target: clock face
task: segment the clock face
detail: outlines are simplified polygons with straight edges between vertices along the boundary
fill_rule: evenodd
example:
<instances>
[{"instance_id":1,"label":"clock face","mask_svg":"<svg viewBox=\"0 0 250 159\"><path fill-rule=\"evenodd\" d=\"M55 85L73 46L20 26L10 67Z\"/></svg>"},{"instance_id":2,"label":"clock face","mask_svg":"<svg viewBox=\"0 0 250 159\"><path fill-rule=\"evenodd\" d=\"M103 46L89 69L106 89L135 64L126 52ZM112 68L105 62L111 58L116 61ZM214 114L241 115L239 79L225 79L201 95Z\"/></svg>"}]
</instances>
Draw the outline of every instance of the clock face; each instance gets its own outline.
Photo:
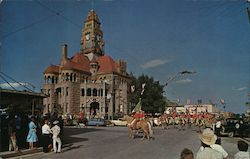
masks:
<instances>
[{"instance_id":1,"label":"clock face","mask_svg":"<svg viewBox=\"0 0 250 159\"><path fill-rule=\"evenodd\" d=\"M86 34L85 36L86 40L90 40L90 34Z\"/></svg>"}]
</instances>

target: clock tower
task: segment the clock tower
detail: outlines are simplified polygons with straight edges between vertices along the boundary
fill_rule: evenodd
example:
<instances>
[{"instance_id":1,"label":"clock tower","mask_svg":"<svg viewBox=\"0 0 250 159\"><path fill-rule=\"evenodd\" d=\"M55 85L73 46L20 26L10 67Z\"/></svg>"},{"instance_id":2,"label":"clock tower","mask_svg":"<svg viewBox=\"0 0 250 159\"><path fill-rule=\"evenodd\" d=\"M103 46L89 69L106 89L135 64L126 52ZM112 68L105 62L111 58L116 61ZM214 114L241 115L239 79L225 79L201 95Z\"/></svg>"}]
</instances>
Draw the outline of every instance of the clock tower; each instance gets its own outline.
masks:
<instances>
[{"instance_id":1,"label":"clock tower","mask_svg":"<svg viewBox=\"0 0 250 159\"><path fill-rule=\"evenodd\" d=\"M104 46L103 33L100 27L101 24L98 16L95 12L94 10L90 10L88 14L87 18L84 23L84 28L82 29L81 42L81 52L87 56L90 57L96 56L100 56L104 55Z\"/></svg>"}]
</instances>

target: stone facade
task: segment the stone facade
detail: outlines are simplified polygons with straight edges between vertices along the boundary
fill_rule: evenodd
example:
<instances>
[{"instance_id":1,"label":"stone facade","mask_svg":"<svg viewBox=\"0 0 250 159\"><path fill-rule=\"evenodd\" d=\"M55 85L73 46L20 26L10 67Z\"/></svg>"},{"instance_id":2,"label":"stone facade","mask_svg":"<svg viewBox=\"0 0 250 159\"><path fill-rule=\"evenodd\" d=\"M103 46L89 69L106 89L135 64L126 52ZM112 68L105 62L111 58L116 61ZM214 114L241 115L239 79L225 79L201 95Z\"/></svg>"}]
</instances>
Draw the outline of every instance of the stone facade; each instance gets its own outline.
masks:
<instances>
[{"instance_id":1,"label":"stone facade","mask_svg":"<svg viewBox=\"0 0 250 159\"><path fill-rule=\"evenodd\" d=\"M121 114L128 114L128 101L127 103L128 85L130 79L126 71L126 62L122 60L115 61L109 56L104 54L104 46L103 33L101 29L101 24L98 16L92 9L88 14L87 18L84 23L84 27L82 30L82 35L80 41L81 47L80 52L76 53L70 58L68 58L67 48L66 44L62 45L62 54L61 63L58 65L50 65L44 72L44 80L43 91L48 97L44 99L43 104L45 105L44 114L56 111L60 114L78 114L82 109L87 117L91 117L95 116L112 118L114 114L120 113Z\"/></svg>"}]
</instances>

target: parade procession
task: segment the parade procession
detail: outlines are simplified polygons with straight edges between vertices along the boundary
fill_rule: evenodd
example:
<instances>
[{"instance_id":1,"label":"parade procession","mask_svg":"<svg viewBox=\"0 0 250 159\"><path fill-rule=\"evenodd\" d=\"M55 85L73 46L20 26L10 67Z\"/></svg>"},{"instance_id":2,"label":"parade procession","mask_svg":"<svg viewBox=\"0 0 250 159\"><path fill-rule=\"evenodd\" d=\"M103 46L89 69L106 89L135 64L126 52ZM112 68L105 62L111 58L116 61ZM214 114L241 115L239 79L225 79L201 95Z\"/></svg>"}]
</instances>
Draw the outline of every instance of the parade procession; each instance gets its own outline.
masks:
<instances>
[{"instance_id":1,"label":"parade procession","mask_svg":"<svg viewBox=\"0 0 250 159\"><path fill-rule=\"evenodd\" d=\"M30 159L118 159L250 159L250 87L249 74L250 0L219 0L213 1L193 0L189 1L183 0L176 1L164 0L155 1L149 0L73 0L69 1L47 0L0 0L0 23L1 27L0 44L0 159L10 158L15 159L23 158Z\"/></svg>"}]
</instances>

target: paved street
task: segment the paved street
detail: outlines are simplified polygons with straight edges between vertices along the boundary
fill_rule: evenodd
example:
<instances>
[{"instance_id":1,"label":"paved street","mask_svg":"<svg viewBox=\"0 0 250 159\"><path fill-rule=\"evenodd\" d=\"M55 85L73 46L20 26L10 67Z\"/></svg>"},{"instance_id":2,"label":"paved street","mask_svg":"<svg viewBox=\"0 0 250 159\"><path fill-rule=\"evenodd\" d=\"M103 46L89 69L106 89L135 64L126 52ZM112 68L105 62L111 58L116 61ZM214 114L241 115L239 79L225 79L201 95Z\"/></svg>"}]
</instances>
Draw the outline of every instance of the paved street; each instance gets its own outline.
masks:
<instances>
[{"instance_id":1,"label":"paved street","mask_svg":"<svg viewBox=\"0 0 250 159\"><path fill-rule=\"evenodd\" d=\"M26 158L50 159L57 158L67 159L71 158L78 159L76 158L93 159L127 159L128 157L131 159L151 159L155 158L162 159L177 159L182 149L187 148L191 149L195 154L198 149L200 144L197 133L195 128L184 130L186 131L179 131L173 128L166 130L161 129L163 128L154 128L154 134L155 140L144 140L142 141L139 137L134 139L128 139L128 132L126 127L90 127L88 128L65 128L65 135L68 136L63 143L66 143L62 153L58 154L54 153L43 154L42 152L37 154L26 156ZM226 137L222 139L222 143L225 148L231 157L237 152L237 148L236 143L238 138L226 138Z\"/></svg>"}]
</instances>

